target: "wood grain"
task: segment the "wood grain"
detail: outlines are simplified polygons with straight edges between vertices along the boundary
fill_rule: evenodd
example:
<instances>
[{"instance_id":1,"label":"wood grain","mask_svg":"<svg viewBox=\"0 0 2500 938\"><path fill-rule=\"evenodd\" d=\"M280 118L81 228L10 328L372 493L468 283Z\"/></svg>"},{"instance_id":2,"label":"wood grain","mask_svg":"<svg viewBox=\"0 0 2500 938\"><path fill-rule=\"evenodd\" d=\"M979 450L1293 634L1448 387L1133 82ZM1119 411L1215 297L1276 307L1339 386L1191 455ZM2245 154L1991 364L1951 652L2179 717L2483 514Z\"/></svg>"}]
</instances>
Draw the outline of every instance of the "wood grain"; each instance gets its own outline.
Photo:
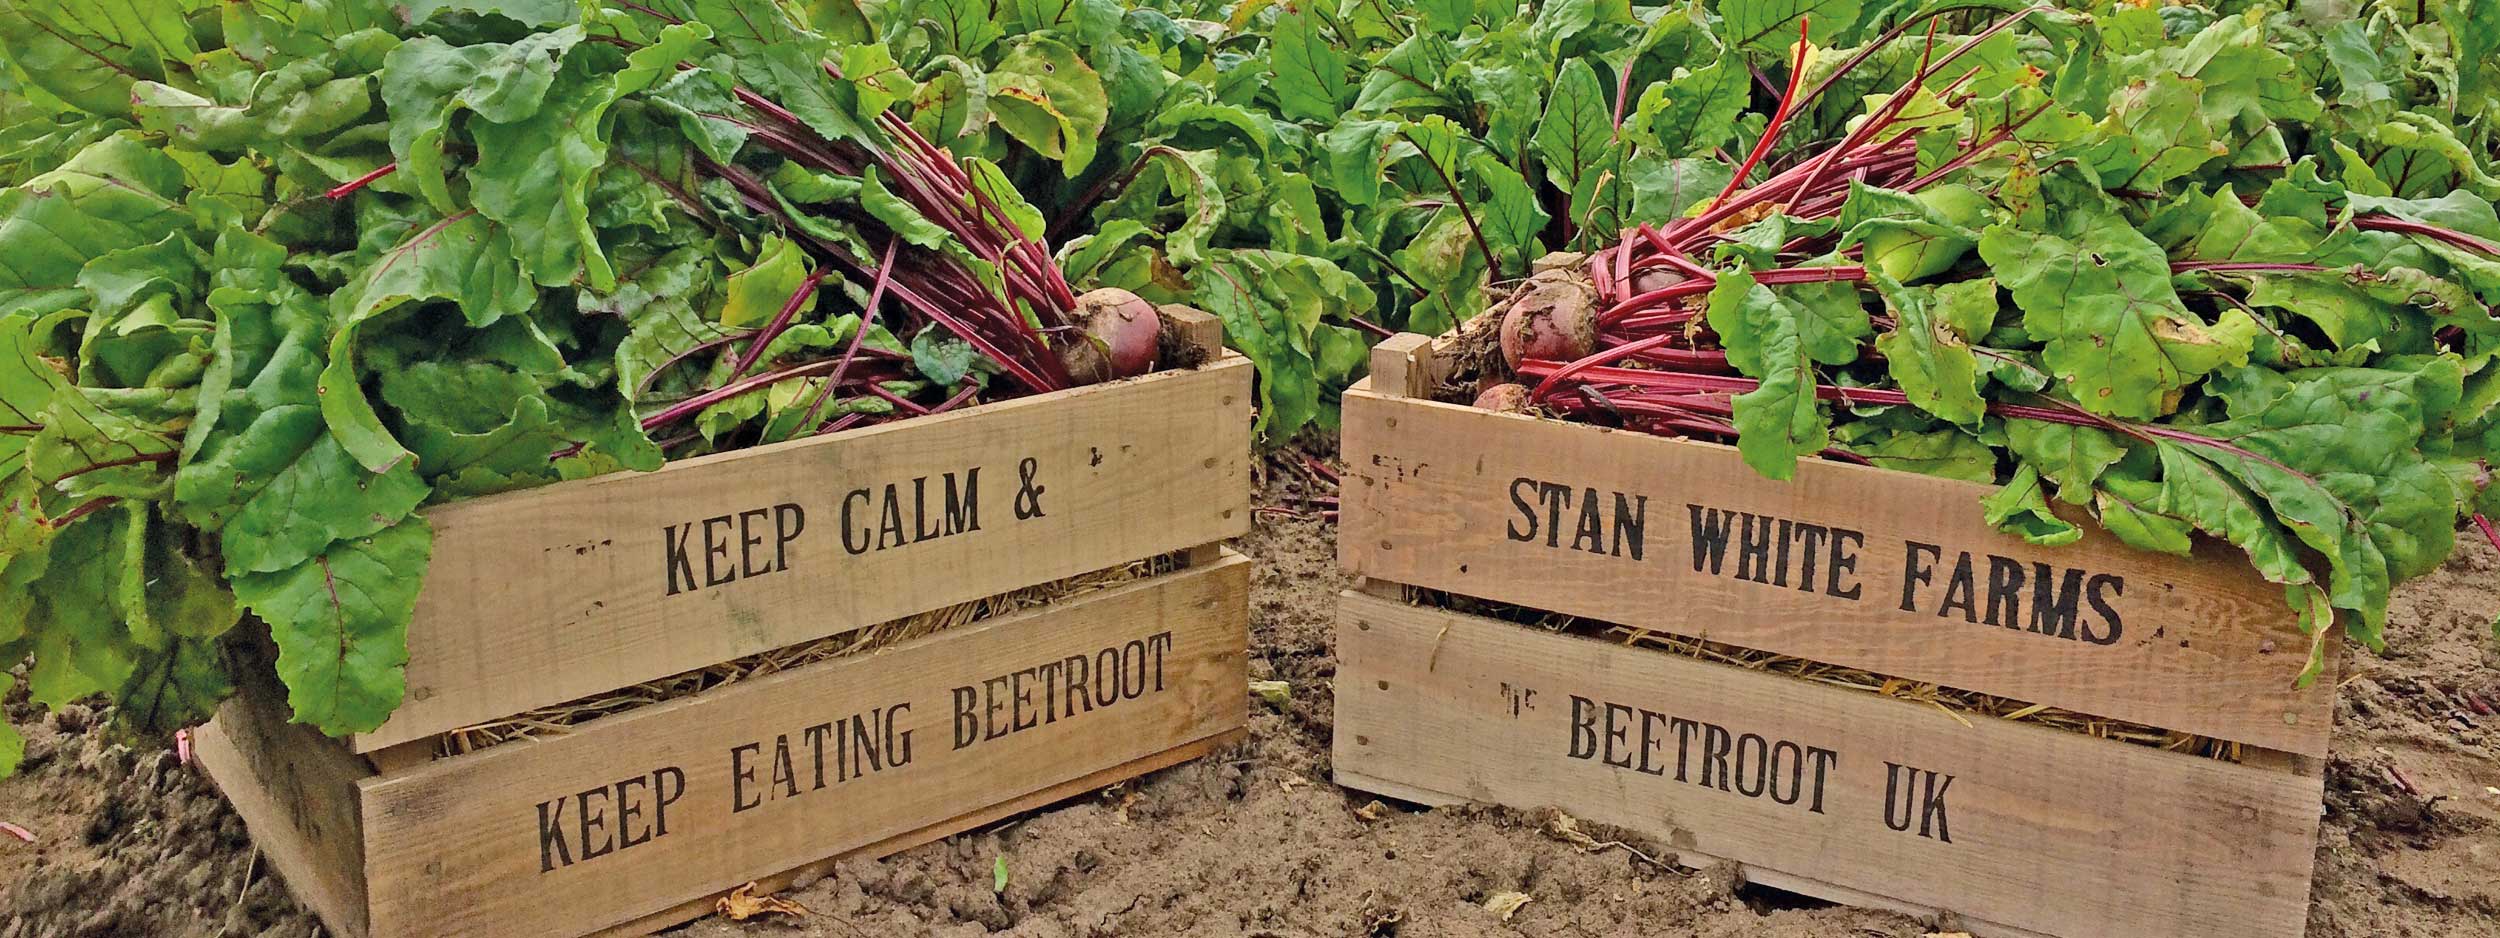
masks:
<instances>
[{"instance_id":1,"label":"wood grain","mask_svg":"<svg viewBox=\"0 0 2500 938\"><path fill-rule=\"evenodd\" d=\"M1068 783L1236 730L1244 723L1247 559L1234 558L912 642L868 656L830 661L598 721L568 736L503 746L360 782L373 938L581 934L633 923L743 883L1048 792L1066 793ZM1149 649L1152 635L1169 631L1161 689L1041 723L991 738L986 707L974 707L976 740L960 750L958 693L1014 695L1006 674L1110 648ZM824 786L818 789L805 729L881 708L894 715L892 729L911 733L911 759L843 779L841 756L827 743ZM655 834L661 782L618 784L673 769L681 779L668 803L667 834ZM786 735L793 748L792 782L773 781L777 740ZM564 847L542 840L542 817L554 817ZM633 845L601 850L635 833L647 835ZM618 813L630 801L641 806L633 820Z\"/></svg>"},{"instance_id":2,"label":"wood grain","mask_svg":"<svg viewBox=\"0 0 2500 938\"><path fill-rule=\"evenodd\" d=\"M434 559L408 635L407 699L384 726L351 742L360 753L932 609L1246 533L1252 367L1237 355L1206 366L1049 394L805 441L689 460L651 473L613 475L433 509ZM978 493L974 527L952 534L941 510L949 478ZM903 516L890 538L882 524L889 484Z\"/></svg>"},{"instance_id":3,"label":"wood grain","mask_svg":"<svg viewBox=\"0 0 2500 938\"><path fill-rule=\"evenodd\" d=\"M1553 806L1578 817L1653 834L1676 849L1776 873L1775 882L1882 896L1895 904L1956 912L1979 934L2098 938L2121 935L2265 938L2299 934L2304 923L2322 786L2315 776L2219 762L1989 718L1965 722L1929 706L1348 593L1340 601L1334 763L1340 783L1404 797L1457 798L1526 807ZM1889 781L1912 779L1913 807L1888 818ZM1732 753L1711 781L1712 732L1685 727L1722 727ZM1817 747L1833 754L1822 772L1749 771L1749 767L1811 765ZM1932 815L1926 793L1930 778L1943 779Z\"/></svg>"},{"instance_id":4,"label":"wood grain","mask_svg":"<svg viewBox=\"0 0 2500 938\"><path fill-rule=\"evenodd\" d=\"M2332 717L2334 668L2306 689L2295 684L2309 648L2277 586L2264 582L2234 549L2206 542L2191 559L2133 550L2092 526L2077 545L2039 548L1987 525L1978 504L1989 487L1829 461L1803 460L1791 482L1772 481L1747 468L1732 448L1407 398L1358 385L1344 397L1341 563L1354 574L1849 666L1903 678L2314 756L2324 755ZM1766 543L1774 524L1807 523L1822 529L1811 542L1798 526L1777 552L1779 576L1742 579L1741 519L1746 514L1762 520ZM2041 580L2074 600L2079 627L2064 634L2032 624ZM1697 558L1694 512L1716 512L1733 527L1715 573ZM1967 552L1975 594L1954 605L1953 572ZM1592 491L1602 508L1593 540L1583 541L1580 508ZM2007 569L2005 617L1991 600L1992 563ZM1568 490L1572 506L1556 516L1538 484ZM2081 596L2095 589L2121 622L2119 630ZM1843 529L1851 533L1845 571L1832 560ZM1642 518L1639 537L1626 537L1620 518Z\"/></svg>"},{"instance_id":5,"label":"wood grain","mask_svg":"<svg viewBox=\"0 0 2500 938\"><path fill-rule=\"evenodd\" d=\"M234 806L259 849L294 894L338 934L364 935L367 921L363 827L355 784L373 774L367 762L311 727L288 722L283 689L277 688L268 662L254 662L238 670L245 686L221 707L217 717L194 733L194 754L203 769Z\"/></svg>"}]
</instances>

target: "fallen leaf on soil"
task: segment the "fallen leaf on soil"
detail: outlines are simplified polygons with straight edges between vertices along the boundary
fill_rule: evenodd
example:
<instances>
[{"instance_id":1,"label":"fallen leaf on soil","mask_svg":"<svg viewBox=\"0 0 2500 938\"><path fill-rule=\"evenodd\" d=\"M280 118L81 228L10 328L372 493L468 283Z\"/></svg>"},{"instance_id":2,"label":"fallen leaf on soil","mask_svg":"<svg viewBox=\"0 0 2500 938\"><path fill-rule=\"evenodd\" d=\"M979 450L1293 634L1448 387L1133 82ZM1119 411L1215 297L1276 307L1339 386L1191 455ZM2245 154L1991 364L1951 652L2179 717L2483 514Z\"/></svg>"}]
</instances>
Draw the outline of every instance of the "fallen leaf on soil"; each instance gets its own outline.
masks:
<instances>
[{"instance_id":1,"label":"fallen leaf on soil","mask_svg":"<svg viewBox=\"0 0 2500 938\"><path fill-rule=\"evenodd\" d=\"M1549 835L1584 849L1595 849L1598 841L1578 829L1576 818L1556 810L1548 819L1544 827Z\"/></svg>"},{"instance_id":2,"label":"fallen leaf on soil","mask_svg":"<svg viewBox=\"0 0 2500 938\"><path fill-rule=\"evenodd\" d=\"M1280 680L1254 680L1249 682L1249 691L1269 705L1281 710L1289 704L1291 691L1291 682Z\"/></svg>"},{"instance_id":3,"label":"fallen leaf on soil","mask_svg":"<svg viewBox=\"0 0 2500 938\"><path fill-rule=\"evenodd\" d=\"M33 833L27 829L13 823L0 821L0 832L5 832L28 843L34 843L37 839Z\"/></svg>"},{"instance_id":4,"label":"fallen leaf on soil","mask_svg":"<svg viewBox=\"0 0 2500 938\"><path fill-rule=\"evenodd\" d=\"M1548 835L1577 847L1584 852L1592 853L1619 848L1661 870L1676 872L1675 868L1621 841L1599 841L1579 829L1575 818L1558 810L1554 810L1544 818L1543 829Z\"/></svg>"},{"instance_id":5,"label":"fallen leaf on soil","mask_svg":"<svg viewBox=\"0 0 2500 938\"><path fill-rule=\"evenodd\" d=\"M1376 822L1385 818L1388 813L1388 808L1384 803L1378 800L1374 800L1355 811L1355 815L1360 819L1367 822Z\"/></svg>"},{"instance_id":6,"label":"fallen leaf on soil","mask_svg":"<svg viewBox=\"0 0 2500 938\"><path fill-rule=\"evenodd\" d=\"M797 918L810 914L805 907L793 901L770 895L761 896L753 895L758 883L750 882L731 891L717 902L716 911L736 923L768 915L781 915Z\"/></svg>"},{"instance_id":7,"label":"fallen leaf on soil","mask_svg":"<svg viewBox=\"0 0 2500 938\"><path fill-rule=\"evenodd\" d=\"M1522 892L1501 892L1493 895L1484 902L1483 907L1498 916L1502 921L1509 921L1519 909L1534 898Z\"/></svg>"}]
</instances>

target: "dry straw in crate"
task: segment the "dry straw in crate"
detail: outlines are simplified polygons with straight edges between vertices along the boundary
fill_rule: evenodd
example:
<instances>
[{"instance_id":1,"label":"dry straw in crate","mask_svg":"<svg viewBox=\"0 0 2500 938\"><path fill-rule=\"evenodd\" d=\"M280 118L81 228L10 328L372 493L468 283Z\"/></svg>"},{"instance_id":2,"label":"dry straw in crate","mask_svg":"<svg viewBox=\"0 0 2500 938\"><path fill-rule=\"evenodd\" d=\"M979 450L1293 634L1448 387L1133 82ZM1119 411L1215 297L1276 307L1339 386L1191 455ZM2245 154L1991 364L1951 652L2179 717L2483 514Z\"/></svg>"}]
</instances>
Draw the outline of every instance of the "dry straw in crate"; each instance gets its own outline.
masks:
<instances>
[{"instance_id":1,"label":"dry straw in crate","mask_svg":"<svg viewBox=\"0 0 2500 938\"><path fill-rule=\"evenodd\" d=\"M1167 554L945 607L837 635L785 647L597 695L443 733L435 740L434 755L439 758L461 755L509 742L560 734L599 718L824 661L867 654L915 639L1180 569L1182 554Z\"/></svg>"}]
</instances>

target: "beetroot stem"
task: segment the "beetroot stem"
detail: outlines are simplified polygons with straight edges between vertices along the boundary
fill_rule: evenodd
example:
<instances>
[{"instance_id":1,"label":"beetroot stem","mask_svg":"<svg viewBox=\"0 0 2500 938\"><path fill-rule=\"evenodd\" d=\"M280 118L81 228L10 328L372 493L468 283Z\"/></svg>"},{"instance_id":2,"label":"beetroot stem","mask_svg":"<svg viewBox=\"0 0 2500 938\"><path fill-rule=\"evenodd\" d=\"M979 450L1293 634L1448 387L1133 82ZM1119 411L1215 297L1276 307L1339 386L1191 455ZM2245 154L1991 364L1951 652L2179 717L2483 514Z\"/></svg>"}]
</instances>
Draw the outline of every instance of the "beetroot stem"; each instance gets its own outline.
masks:
<instances>
[{"instance_id":1,"label":"beetroot stem","mask_svg":"<svg viewBox=\"0 0 2500 938\"><path fill-rule=\"evenodd\" d=\"M823 276L810 271L805 277L770 323L756 333L754 338L736 361L728 376L733 381L744 376L757 361L768 346L785 332L800 308L814 297Z\"/></svg>"},{"instance_id":2,"label":"beetroot stem","mask_svg":"<svg viewBox=\"0 0 2500 938\"><path fill-rule=\"evenodd\" d=\"M341 199L394 172L398 169L396 162L389 162L358 177L326 191L324 196L333 200Z\"/></svg>"},{"instance_id":3,"label":"beetroot stem","mask_svg":"<svg viewBox=\"0 0 2500 938\"><path fill-rule=\"evenodd\" d=\"M1755 146L1710 206L1714 210L1726 203L1730 196L1743 187L1746 178L1774 144L1784 127L1797 101L1804 73L1807 54L1811 47L1808 37L1810 17L1800 16L1800 35L1789 81L1776 110Z\"/></svg>"}]
</instances>

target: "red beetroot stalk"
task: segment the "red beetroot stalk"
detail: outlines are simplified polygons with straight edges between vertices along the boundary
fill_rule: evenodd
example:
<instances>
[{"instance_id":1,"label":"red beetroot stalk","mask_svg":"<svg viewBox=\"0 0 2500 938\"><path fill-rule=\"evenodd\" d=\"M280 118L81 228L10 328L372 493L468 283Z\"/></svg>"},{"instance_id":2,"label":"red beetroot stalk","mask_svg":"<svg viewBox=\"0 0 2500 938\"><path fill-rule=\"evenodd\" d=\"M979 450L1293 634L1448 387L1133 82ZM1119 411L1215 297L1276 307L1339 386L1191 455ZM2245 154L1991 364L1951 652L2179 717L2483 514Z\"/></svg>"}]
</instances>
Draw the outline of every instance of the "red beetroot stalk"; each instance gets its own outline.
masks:
<instances>
[{"instance_id":1,"label":"red beetroot stalk","mask_svg":"<svg viewBox=\"0 0 2500 938\"><path fill-rule=\"evenodd\" d=\"M757 332L754 338L736 361L728 376L733 381L745 375L775 339L785 332L800 308L814 297L821 279L820 275L810 272L767 326Z\"/></svg>"},{"instance_id":2,"label":"red beetroot stalk","mask_svg":"<svg viewBox=\"0 0 2500 938\"><path fill-rule=\"evenodd\" d=\"M2352 222L2359 228L2417 235L2443 241L2500 258L2500 243L2496 243L2468 234L2439 226L2381 215L2357 215Z\"/></svg>"},{"instance_id":3,"label":"red beetroot stalk","mask_svg":"<svg viewBox=\"0 0 2500 938\"><path fill-rule=\"evenodd\" d=\"M2206 271L2233 273L2290 272L2317 272L2333 269L2321 265L2301 263L2219 262L2201 261L2182 261L2169 264L2173 272Z\"/></svg>"},{"instance_id":4,"label":"red beetroot stalk","mask_svg":"<svg viewBox=\"0 0 2500 938\"><path fill-rule=\"evenodd\" d=\"M713 405L790 378L809 376L829 372L838 365L834 360L824 360L790 367L740 380L693 396L673 404L642 420L641 425L646 432L687 417Z\"/></svg>"},{"instance_id":5,"label":"red beetroot stalk","mask_svg":"<svg viewBox=\"0 0 2500 938\"><path fill-rule=\"evenodd\" d=\"M347 182L326 191L325 196L331 200L341 199L396 171L397 167L396 162L390 162Z\"/></svg>"},{"instance_id":6,"label":"red beetroot stalk","mask_svg":"<svg viewBox=\"0 0 2500 938\"><path fill-rule=\"evenodd\" d=\"M1743 186L1746 178L1776 141L1796 104L1805 69L1806 57L1810 47L1808 36L1810 17L1801 16L1799 40L1787 86L1778 106L1759 140L1711 205L1715 209L1726 203L1730 196Z\"/></svg>"},{"instance_id":7,"label":"red beetroot stalk","mask_svg":"<svg viewBox=\"0 0 2500 938\"><path fill-rule=\"evenodd\" d=\"M931 412L928 408L898 395L876 383L870 383L864 387L872 395L883 399L916 415L926 415Z\"/></svg>"},{"instance_id":8,"label":"red beetroot stalk","mask_svg":"<svg viewBox=\"0 0 2500 938\"><path fill-rule=\"evenodd\" d=\"M852 338L826 384L815 397L800 424L805 425L814 421L833 392L840 385L842 376L862 348L866 331L876 323L879 307L891 281L896 247L900 238L889 240Z\"/></svg>"}]
</instances>

